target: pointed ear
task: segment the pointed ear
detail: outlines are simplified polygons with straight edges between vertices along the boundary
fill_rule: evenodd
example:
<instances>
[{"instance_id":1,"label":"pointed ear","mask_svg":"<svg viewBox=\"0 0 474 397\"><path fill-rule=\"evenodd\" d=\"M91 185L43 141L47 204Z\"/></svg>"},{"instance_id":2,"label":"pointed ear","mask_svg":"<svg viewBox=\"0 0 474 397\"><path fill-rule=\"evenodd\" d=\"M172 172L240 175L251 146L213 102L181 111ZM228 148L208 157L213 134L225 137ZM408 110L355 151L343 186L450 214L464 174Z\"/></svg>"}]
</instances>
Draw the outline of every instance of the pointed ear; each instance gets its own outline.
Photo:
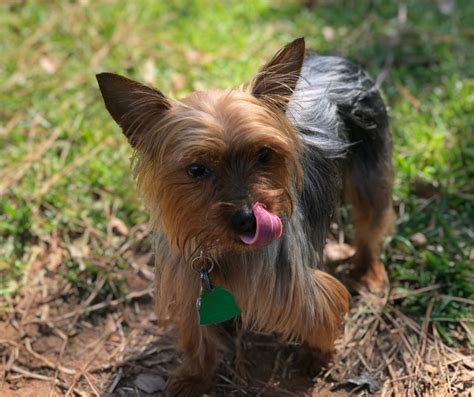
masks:
<instances>
[{"instance_id":1,"label":"pointed ear","mask_svg":"<svg viewBox=\"0 0 474 397\"><path fill-rule=\"evenodd\" d=\"M98 83L101 92L107 109L117 124L121 127L131 146L135 148L140 140L140 135L146 133L146 129L152 121L159 119L171 106L167 98L159 91L119 75L111 73L101 73L96 76Z\"/></svg>"},{"instance_id":2,"label":"pointed ear","mask_svg":"<svg viewBox=\"0 0 474 397\"><path fill-rule=\"evenodd\" d=\"M251 88L251 92L255 97L263 99L271 104L275 105L283 111L286 111L287 105L299 79L305 53L305 43L304 38L299 38L290 43L278 51L274 56L260 71L252 83Z\"/></svg>"}]
</instances>

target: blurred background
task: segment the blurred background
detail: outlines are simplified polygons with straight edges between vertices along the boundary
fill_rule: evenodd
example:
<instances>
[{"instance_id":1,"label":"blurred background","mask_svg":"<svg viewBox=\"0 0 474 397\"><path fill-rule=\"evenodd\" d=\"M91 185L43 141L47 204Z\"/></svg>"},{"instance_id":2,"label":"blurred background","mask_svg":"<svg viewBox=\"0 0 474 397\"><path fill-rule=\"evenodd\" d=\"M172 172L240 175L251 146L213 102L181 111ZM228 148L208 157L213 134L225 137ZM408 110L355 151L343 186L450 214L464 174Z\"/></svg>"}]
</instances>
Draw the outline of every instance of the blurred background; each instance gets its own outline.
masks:
<instances>
[{"instance_id":1,"label":"blurred background","mask_svg":"<svg viewBox=\"0 0 474 397\"><path fill-rule=\"evenodd\" d=\"M344 56L366 68L381 88L389 106L393 133L396 176L395 204L398 217L397 234L387 241L383 258L389 269L395 307L415 322L427 321L427 329L438 334L446 345L472 353L474 284L473 274L474 170L474 2L470 0L382 0L362 1L350 0L128 1L1 1L0 10L0 306L4 322L21 307L29 291L40 289L42 299L62 297L64 302L96 304L105 300L123 300L133 290L143 291L153 278L146 227L147 216L136 193L130 169L131 151L120 131L105 110L94 75L103 71L115 72L152 85L177 99L196 89L235 87L250 81L257 70L279 48L295 38L304 36L308 47L320 53Z\"/></svg>"}]
</instances>

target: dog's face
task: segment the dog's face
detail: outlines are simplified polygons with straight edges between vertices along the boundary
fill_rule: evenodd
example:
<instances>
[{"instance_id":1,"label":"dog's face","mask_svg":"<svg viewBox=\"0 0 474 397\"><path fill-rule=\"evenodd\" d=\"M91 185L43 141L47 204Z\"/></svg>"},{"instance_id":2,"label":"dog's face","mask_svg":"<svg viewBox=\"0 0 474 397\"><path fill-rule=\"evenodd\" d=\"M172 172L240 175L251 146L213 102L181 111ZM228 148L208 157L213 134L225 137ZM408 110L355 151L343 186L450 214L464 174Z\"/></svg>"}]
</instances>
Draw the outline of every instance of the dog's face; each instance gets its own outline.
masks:
<instances>
[{"instance_id":1,"label":"dog's face","mask_svg":"<svg viewBox=\"0 0 474 397\"><path fill-rule=\"evenodd\" d=\"M122 129L137 153L136 173L139 186L144 194L153 219L167 236L172 246L185 250L208 247L224 251L234 251L267 245L282 235L282 220L292 214L293 193L301 178L296 132L283 114L298 79L304 55L304 41L299 39L282 49L258 74L248 92L234 90L197 92L180 101L169 100L160 92L119 76L111 74L100 74L98 80L107 108Z\"/></svg>"},{"instance_id":2,"label":"dog's face","mask_svg":"<svg viewBox=\"0 0 474 397\"><path fill-rule=\"evenodd\" d=\"M155 146L154 154L139 166L138 178L143 191L149 195L148 200L151 208L158 206L160 220L166 233L182 247L193 238L203 244L235 249L264 245L281 235L281 217L289 216L292 206L290 190L297 173L296 145L292 130L282 118L278 119L270 110L249 94L235 91L211 91L202 93L195 93L170 108L168 116L169 128L159 134L166 134L165 142L159 138L150 144Z\"/></svg>"}]
</instances>

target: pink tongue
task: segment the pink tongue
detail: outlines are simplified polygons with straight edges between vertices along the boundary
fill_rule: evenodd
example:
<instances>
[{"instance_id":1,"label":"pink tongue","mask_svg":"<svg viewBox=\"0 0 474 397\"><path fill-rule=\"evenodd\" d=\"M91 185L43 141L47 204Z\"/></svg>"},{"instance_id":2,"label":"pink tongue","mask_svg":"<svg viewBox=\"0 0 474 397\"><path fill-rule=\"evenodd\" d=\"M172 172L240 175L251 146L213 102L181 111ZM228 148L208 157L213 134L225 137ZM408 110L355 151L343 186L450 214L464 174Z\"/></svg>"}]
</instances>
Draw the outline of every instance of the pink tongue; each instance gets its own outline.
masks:
<instances>
[{"instance_id":1,"label":"pink tongue","mask_svg":"<svg viewBox=\"0 0 474 397\"><path fill-rule=\"evenodd\" d=\"M241 235L240 238L244 243L249 245L264 246L269 244L274 240L280 238L282 234L282 224L279 217L266 210L266 206L261 203L257 202L252 206L253 213L256 219L256 230L254 235Z\"/></svg>"}]
</instances>

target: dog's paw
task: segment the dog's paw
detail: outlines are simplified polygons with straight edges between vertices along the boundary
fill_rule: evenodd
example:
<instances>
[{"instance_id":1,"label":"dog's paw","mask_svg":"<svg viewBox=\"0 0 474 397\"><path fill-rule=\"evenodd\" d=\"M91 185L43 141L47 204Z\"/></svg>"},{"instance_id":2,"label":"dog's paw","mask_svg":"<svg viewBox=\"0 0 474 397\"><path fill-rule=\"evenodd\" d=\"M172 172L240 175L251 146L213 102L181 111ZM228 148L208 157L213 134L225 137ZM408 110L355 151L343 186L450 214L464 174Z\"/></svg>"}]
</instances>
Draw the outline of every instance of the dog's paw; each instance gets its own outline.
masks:
<instances>
[{"instance_id":1,"label":"dog's paw","mask_svg":"<svg viewBox=\"0 0 474 397\"><path fill-rule=\"evenodd\" d=\"M361 271L360 267L356 267L352 266L347 269L345 273L341 273L339 276L341 280L352 293L370 293L379 295L383 295L388 291L389 281L384 265L380 262L374 263L368 268Z\"/></svg>"},{"instance_id":2,"label":"dog's paw","mask_svg":"<svg viewBox=\"0 0 474 397\"><path fill-rule=\"evenodd\" d=\"M178 374L174 374L169 378L166 388L165 395L168 397L199 397L208 392L211 386L211 379L200 376L192 375Z\"/></svg>"},{"instance_id":3,"label":"dog's paw","mask_svg":"<svg viewBox=\"0 0 474 397\"><path fill-rule=\"evenodd\" d=\"M370 291L371 293L378 294L382 293L386 291L389 285L388 275L387 274L384 265L380 262L376 262L370 267L368 269L365 273L354 278L354 282L353 286L356 291L359 291L364 289Z\"/></svg>"}]
</instances>

